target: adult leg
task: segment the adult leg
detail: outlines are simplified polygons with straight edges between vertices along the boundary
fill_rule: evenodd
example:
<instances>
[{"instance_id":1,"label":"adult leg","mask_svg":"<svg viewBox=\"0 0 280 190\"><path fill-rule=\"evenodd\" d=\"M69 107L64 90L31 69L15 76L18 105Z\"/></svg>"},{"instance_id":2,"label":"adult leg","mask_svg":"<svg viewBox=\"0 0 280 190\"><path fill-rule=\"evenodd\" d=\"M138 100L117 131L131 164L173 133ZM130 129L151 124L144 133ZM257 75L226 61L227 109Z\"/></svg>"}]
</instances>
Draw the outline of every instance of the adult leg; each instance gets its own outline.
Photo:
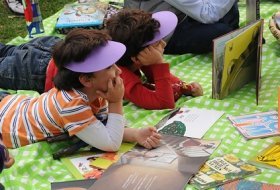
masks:
<instances>
[{"instance_id":1,"label":"adult leg","mask_svg":"<svg viewBox=\"0 0 280 190\"><path fill-rule=\"evenodd\" d=\"M212 24L206 24L200 23L188 17L179 24L176 28L172 36L165 49L165 53L170 54L176 54L193 53L197 54L206 53L212 51L212 40L227 33L238 28L239 26L239 13L238 8L236 3L226 15L216 23Z\"/></svg>"},{"instance_id":2,"label":"adult leg","mask_svg":"<svg viewBox=\"0 0 280 190\"><path fill-rule=\"evenodd\" d=\"M42 93L44 90L46 71L47 66L51 57L52 48L60 39L56 37L51 36L47 37L36 38L29 42L18 46L10 46L6 49L6 53L0 57L0 88L19 90L19 89L28 90L34 90ZM3 44L0 48L4 49Z\"/></svg>"}]
</instances>

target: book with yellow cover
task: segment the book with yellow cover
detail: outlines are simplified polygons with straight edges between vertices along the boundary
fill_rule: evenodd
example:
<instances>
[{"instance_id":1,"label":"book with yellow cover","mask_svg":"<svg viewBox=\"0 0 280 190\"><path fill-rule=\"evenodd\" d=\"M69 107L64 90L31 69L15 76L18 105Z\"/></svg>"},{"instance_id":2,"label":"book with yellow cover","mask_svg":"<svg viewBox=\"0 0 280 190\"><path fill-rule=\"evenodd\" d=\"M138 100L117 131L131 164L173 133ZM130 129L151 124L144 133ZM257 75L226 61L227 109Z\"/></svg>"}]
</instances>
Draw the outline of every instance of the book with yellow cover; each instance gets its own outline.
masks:
<instances>
[{"instance_id":1,"label":"book with yellow cover","mask_svg":"<svg viewBox=\"0 0 280 190\"><path fill-rule=\"evenodd\" d=\"M274 169L272 170L280 171L280 141L278 142L273 143L256 155L250 159L250 162L257 166L262 167L269 169Z\"/></svg>"},{"instance_id":2,"label":"book with yellow cover","mask_svg":"<svg viewBox=\"0 0 280 190\"><path fill-rule=\"evenodd\" d=\"M224 35L218 38L213 41L213 63L212 68L213 72L212 79L212 97L216 99L223 99L231 93L241 88L246 84L253 80L256 80L256 99L258 104L258 98L260 85L261 69L260 71L261 63L261 59L263 24L263 20L258 20L258 21L239 29Z\"/></svg>"}]
</instances>

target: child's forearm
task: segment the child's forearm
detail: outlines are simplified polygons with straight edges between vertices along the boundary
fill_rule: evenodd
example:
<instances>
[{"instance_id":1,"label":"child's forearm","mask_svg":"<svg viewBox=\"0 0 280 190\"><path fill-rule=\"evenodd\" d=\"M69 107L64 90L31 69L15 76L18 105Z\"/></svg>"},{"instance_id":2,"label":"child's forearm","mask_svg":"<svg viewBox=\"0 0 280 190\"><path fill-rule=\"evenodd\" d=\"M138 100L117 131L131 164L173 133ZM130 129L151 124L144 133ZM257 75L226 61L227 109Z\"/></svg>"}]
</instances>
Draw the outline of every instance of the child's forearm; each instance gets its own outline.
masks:
<instances>
[{"instance_id":1,"label":"child's forearm","mask_svg":"<svg viewBox=\"0 0 280 190\"><path fill-rule=\"evenodd\" d=\"M137 131L140 129L130 128L125 128L124 130L123 141L126 142L136 142L136 137Z\"/></svg>"}]
</instances>

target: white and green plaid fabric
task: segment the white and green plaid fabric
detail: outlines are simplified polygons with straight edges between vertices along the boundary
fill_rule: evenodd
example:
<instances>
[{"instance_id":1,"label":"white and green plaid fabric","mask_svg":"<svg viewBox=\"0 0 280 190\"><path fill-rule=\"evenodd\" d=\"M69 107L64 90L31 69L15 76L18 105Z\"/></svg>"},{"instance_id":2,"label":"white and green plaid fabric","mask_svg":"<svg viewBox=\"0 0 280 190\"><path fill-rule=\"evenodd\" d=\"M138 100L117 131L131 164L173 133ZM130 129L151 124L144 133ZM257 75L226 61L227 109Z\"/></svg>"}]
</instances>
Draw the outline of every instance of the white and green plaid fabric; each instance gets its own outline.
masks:
<instances>
[{"instance_id":1,"label":"white and green plaid fabric","mask_svg":"<svg viewBox=\"0 0 280 190\"><path fill-rule=\"evenodd\" d=\"M223 100L217 100L211 99L212 77L212 54L200 55L187 54L178 56L165 55L166 61L171 63L171 72L185 81L196 81L201 83L204 89L205 96L195 98L187 97L183 97L178 100L176 104L177 108L183 106L202 108L209 108L224 111L225 113L210 129L204 136L205 139L218 139L223 140L221 144L212 156L228 153L234 153L242 159L246 160L259 152L273 142L280 141L280 137L273 137L246 141L232 125L227 118L228 115L237 115L253 113L263 111L277 110L277 87L280 86L280 45L269 31L268 24L269 19L276 11L280 10L280 1L264 0L261 3L261 17L265 19L264 26L264 37L266 42L263 46L262 63L262 89L261 87L259 106L256 105L255 96L255 83L253 82L247 85L240 90L234 93ZM12 189L20 190L21 189L50 189L50 183L56 181L61 181L74 180L74 178L64 166L60 162L52 159L52 153L63 145L57 143L50 145L45 142L41 142L10 151L15 158L16 162L13 167L3 172L0 180L5 186L7 190ZM129 126L138 128L156 124L159 120L169 112L169 110L145 110L137 107L131 103L125 101L124 112ZM261 174L246 178L249 180L273 184L280 184L280 172L264 169ZM54 27L58 13L44 20L44 26L46 31L44 35L55 34ZM240 24L245 25L245 1L239 1L241 18ZM27 38L23 39L19 37L9 42L12 44L19 44L30 39ZM185 189L193 189L190 185Z\"/></svg>"}]
</instances>

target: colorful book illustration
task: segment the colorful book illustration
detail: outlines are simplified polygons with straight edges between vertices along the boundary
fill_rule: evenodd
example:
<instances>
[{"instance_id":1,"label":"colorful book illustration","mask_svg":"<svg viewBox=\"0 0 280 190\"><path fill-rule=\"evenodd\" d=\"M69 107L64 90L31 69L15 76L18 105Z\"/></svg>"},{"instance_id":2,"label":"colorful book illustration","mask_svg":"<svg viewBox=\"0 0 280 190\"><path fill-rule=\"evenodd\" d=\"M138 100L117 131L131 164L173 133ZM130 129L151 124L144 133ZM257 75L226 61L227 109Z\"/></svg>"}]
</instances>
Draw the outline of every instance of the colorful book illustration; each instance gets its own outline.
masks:
<instances>
[{"instance_id":1,"label":"colorful book illustration","mask_svg":"<svg viewBox=\"0 0 280 190\"><path fill-rule=\"evenodd\" d=\"M232 122L232 123L235 128L247 139L261 138L266 137L278 135L280 135L280 131L278 129L278 113L275 111L272 111L268 112L264 112L247 115L239 116L231 116L227 118Z\"/></svg>"},{"instance_id":2,"label":"colorful book illustration","mask_svg":"<svg viewBox=\"0 0 280 190\"><path fill-rule=\"evenodd\" d=\"M196 175L190 180L190 184L197 188L198 189L206 189L222 185L231 181L243 178L252 175L257 174L261 172L261 170L256 167L255 166L241 160L233 154L227 154L225 155L220 157L216 157L207 161L202 167Z\"/></svg>"},{"instance_id":3,"label":"colorful book illustration","mask_svg":"<svg viewBox=\"0 0 280 190\"><path fill-rule=\"evenodd\" d=\"M111 165L93 185L90 189L96 190L134 189L166 189L179 190L183 189L186 184L194 174L196 174L201 167L217 147L221 141L213 140L204 140L163 134L162 139L163 142L161 146L157 148L149 150L142 147L138 146L122 155L119 160L119 161ZM114 184L109 186L108 183Z\"/></svg>"},{"instance_id":4,"label":"colorful book illustration","mask_svg":"<svg viewBox=\"0 0 280 190\"><path fill-rule=\"evenodd\" d=\"M251 163L260 167L262 167L275 170L279 172L280 170L280 142L278 142L271 144L271 145L262 151L252 158L250 159Z\"/></svg>"},{"instance_id":5,"label":"colorful book illustration","mask_svg":"<svg viewBox=\"0 0 280 190\"><path fill-rule=\"evenodd\" d=\"M100 177L104 171L106 169L112 164L118 160L121 154L131 149L134 145L129 143L122 143L122 144L118 152L107 152L99 151L93 152L87 151L81 152L69 157L65 157L61 159L61 161L67 168L76 179L96 179Z\"/></svg>"},{"instance_id":6,"label":"colorful book illustration","mask_svg":"<svg viewBox=\"0 0 280 190\"><path fill-rule=\"evenodd\" d=\"M280 189L280 185L275 185L258 182L254 181L242 180L236 180L229 183L223 185L215 189L218 190L278 190Z\"/></svg>"},{"instance_id":7,"label":"colorful book illustration","mask_svg":"<svg viewBox=\"0 0 280 190\"><path fill-rule=\"evenodd\" d=\"M86 179L82 180L67 181L61 182L52 182L51 185L51 190L75 190L85 190L92 186L96 179Z\"/></svg>"},{"instance_id":8,"label":"colorful book illustration","mask_svg":"<svg viewBox=\"0 0 280 190\"><path fill-rule=\"evenodd\" d=\"M100 2L92 2L90 3L78 3L66 4L59 17L56 24L56 29L65 28L86 27L94 27L103 25L104 16L105 16L108 5L108 3Z\"/></svg>"},{"instance_id":9,"label":"colorful book illustration","mask_svg":"<svg viewBox=\"0 0 280 190\"><path fill-rule=\"evenodd\" d=\"M176 111L172 116L167 118L168 119L162 118L166 121L164 123L160 121L161 125L157 125L158 129L159 132L163 134L176 135L181 136L185 136L195 138L202 138L203 136L207 131L224 113L225 112L220 111L204 109L196 108L188 108L184 107Z\"/></svg>"},{"instance_id":10,"label":"colorful book illustration","mask_svg":"<svg viewBox=\"0 0 280 190\"><path fill-rule=\"evenodd\" d=\"M261 72L261 62L262 44L263 24L263 20L258 20L247 26L236 30L220 37L213 41L213 49L212 82L212 97L215 99L222 99L224 98L233 92L241 88L246 84L256 79L256 101L258 105L258 99L260 86Z\"/></svg>"}]
</instances>

